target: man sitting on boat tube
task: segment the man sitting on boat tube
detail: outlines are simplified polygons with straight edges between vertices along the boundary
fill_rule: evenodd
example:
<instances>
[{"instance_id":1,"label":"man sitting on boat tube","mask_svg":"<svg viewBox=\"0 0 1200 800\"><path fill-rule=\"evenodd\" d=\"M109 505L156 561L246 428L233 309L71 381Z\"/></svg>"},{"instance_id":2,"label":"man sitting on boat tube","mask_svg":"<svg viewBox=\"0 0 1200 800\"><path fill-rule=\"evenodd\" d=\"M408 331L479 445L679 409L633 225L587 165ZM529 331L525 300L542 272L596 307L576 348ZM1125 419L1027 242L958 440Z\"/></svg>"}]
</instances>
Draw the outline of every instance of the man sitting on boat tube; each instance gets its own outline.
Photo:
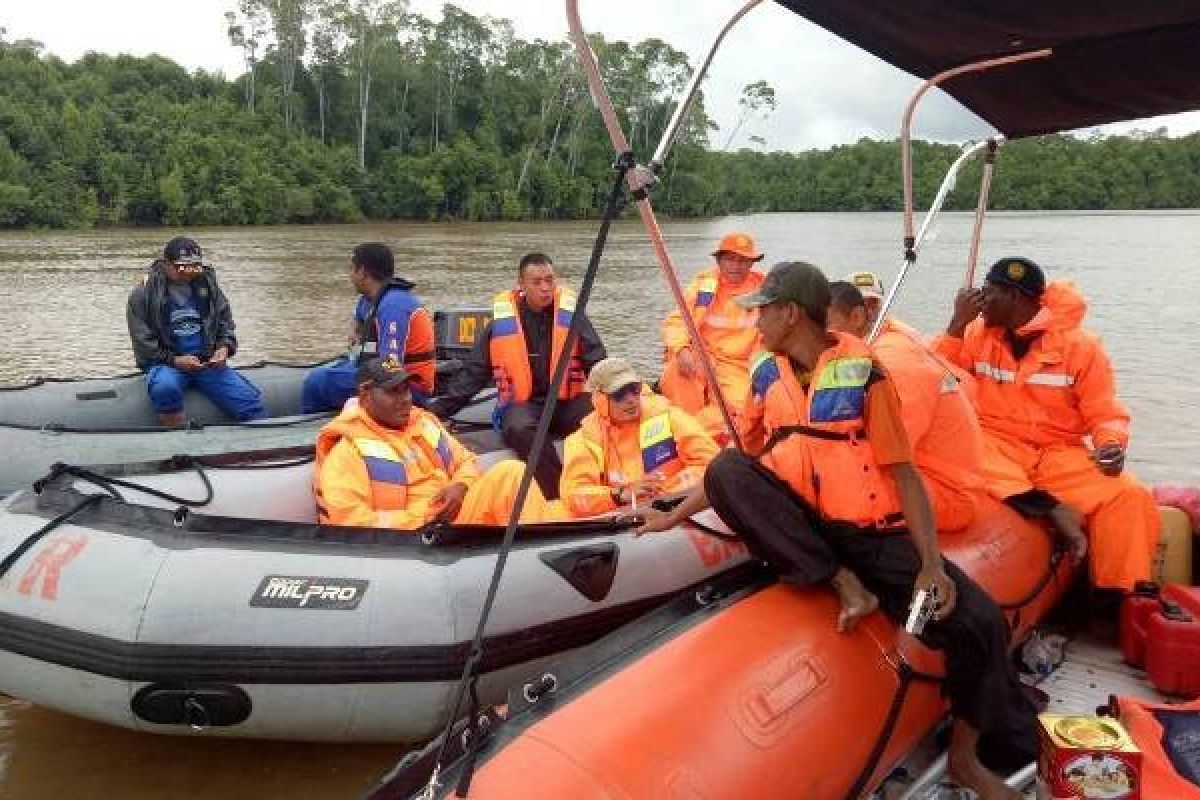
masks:
<instances>
[{"instance_id":1,"label":"man sitting on boat tube","mask_svg":"<svg viewBox=\"0 0 1200 800\"><path fill-rule=\"evenodd\" d=\"M735 419L749 390L749 361L760 348L760 340L755 325L756 311L741 308L734 301L736 296L756 291L764 276L753 267L764 258L749 233L735 232L722 237L712 255L717 263L695 276L684 292L688 308L702 340L720 389ZM669 312L661 327L666 353L666 363L661 382L662 394L674 405L693 415L715 436L726 437L725 425L687 332L680 310Z\"/></svg>"},{"instance_id":2,"label":"man sitting on boat tube","mask_svg":"<svg viewBox=\"0 0 1200 800\"><path fill-rule=\"evenodd\" d=\"M350 259L349 276L352 286L359 292L350 339L359 352L330 364L314 368L305 376L301 399L301 412L306 414L341 409L345 402L356 394L355 379L358 365L363 359L373 356L391 358L404 364L414 377L412 384L415 399L420 406L425 404L435 389L436 355L435 334L431 316L413 291L415 284L395 275L395 260L391 248L381 242L366 242L355 246Z\"/></svg>"},{"instance_id":3,"label":"man sitting on boat tube","mask_svg":"<svg viewBox=\"0 0 1200 800\"><path fill-rule=\"evenodd\" d=\"M1043 270L1029 258L1002 258L990 267L984 288L960 291L947 332L934 342L939 353L975 375L977 408L984 433L984 477L988 490L1025 515L1047 515L1067 539L1077 560L1090 551L1091 579L1101 589L1131 590L1138 581L1150 580L1161 521L1152 495L1123 469L1131 416L1117 398L1112 365L1100 340L1082 327L1087 305L1078 290L1068 281L1047 282Z\"/></svg>"},{"instance_id":4,"label":"man sitting on boat tube","mask_svg":"<svg viewBox=\"0 0 1200 800\"><path fill-rule=\"evenodd\" d=\"M696 420L646 388L631 364L623 358L607 358L594 366L586 384L592 393L594 410L564 442L564 469L560 487L561 499L574 517L586 517L644 504L665 493L678 492L696 485L719 449L714 440Z\"/></svg>"},{"instance_id":5,"label":"man sitting on boat tube","mask_svg":"<svg viewBox=\"0 0 1200 800\"><path fill-rule=\"evenodd\" d=\"M315 491L320 524L414 531L434 521L499 525L507 523L524 466L515 460L501 461L481 476L475 455L454 439L434 415L413 406L412 386L417 376L395 360L373 357L365 361L357 370L357 401L350 400L339 415L319 432L316 450ZM535 485L531 486L520 520L526 523L564 517L560 505L546 501Z\"/></svg>"},{"instance_id":6,"label":"man sitting on boat tube","mask_svg":"<svg viewBox=\"0 0 1200 800\"><path fill-rule=\"evenodd\" d=\"M642 532L669 530L710 505L728 526L744 539L751 552L774 567L784 580L802 585L827 584L835 591L841 607L836 624L844 632L878 608L903 624L916 589L936 590L934 614L919 636L924 643L945 653L947 673L942 686L954 717L947 767L954 780L988 800L1019 800L1020 796L980 763L976 750L982 733L1023 730L1022 746L1031 756L1036 750L1033 709L1022 695L1007 654L1007 625L998 606L966 573L941 556L929 501L906 434L896 388L861 339L826 330L831 297L828 281L819 269L803 262L776 264L758 291L740 298L747 308L759 308L758 326L768 353L754 360L751 397L744 413L743 440L750 451L725 450L711 463L700 486L672 511L646 510Z\"/></svg>"},{"instance_id":7,"label":"man sitting on boat tube","mask_svg":"<svg viewBox=\"0 0 1200 800\"><path fill-rule=\"evenodd\" d=\"M982 473L982 431L965 387L971 379L955 366L948 364L930 350L918 331L889 315L870 347L897 388L905 430L914 451L917 466L930 499L938 531L957 531L967 528L974 519L984 492ZM883 303L882 285L874 273L860 272L830 285L832 300L828 318L829 330L865 339Z\"/></svg>"},{"instance_id":8,"label":"man sitting on boat tube","mask_svg":"<svg viewBox=\"0 0 1200 800\"><path fill-rule=\"evenodd\" d=\"M127 325L137 366L146 373L148 392L160 424L171 428L185 425L184 391L194 386L230 417L241 422L267 417L258 388L226 363L238 348L230 303L216 282L215 270L203 263L203 253L197 242L184 236L171 239L164 248L164 257L155 261L141 284L130 293L127 305Z\"/></svg>"}]
</instances>

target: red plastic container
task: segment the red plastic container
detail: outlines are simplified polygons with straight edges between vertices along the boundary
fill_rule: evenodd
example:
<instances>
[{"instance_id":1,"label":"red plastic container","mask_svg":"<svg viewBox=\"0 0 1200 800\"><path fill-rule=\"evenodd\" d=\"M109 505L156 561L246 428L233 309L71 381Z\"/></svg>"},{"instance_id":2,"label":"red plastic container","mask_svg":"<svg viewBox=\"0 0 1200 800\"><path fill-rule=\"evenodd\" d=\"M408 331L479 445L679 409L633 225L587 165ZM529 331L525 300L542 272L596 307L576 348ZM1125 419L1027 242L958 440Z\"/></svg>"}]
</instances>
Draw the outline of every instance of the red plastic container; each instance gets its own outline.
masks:
<instances>
[{"instance_id":1,"label":"red plastic container","mask_svg":"<svg viewBox=\"0 0 1200 800\"><path fill-rule=\"evenodd\" d=\"M1160 607L1158 585L1151 583L1139 583L1131 594L1126 597L1121 606L1119 630L1119 644L1123 659L1133 666L1142 667L1145 662L1146 632L1150 616Z\"/></svg>"},{"instance_id":2,"label":"red plastic container","mask_svg":"<svg viewBox=\"0 0 1200 800\"><path fill-rule=\"evenodd\" d=\"M1190 698L1200 696L1200 588L1170 584L1162 589L1159 608L1152 613L1147 621L1145 647L1145 667L1154 686L1161 692Z\"/></svg>"}]
</instances>

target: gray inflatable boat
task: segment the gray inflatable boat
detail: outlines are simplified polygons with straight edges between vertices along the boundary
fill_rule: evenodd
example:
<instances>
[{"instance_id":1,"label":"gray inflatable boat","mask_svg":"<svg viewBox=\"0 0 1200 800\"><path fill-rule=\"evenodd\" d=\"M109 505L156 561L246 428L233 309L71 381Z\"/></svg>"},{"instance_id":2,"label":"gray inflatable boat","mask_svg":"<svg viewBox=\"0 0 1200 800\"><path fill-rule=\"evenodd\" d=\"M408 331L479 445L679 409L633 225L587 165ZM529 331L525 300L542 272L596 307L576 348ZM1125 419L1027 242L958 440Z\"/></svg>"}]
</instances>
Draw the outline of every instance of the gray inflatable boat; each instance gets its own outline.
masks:
<instances>
[{"instance_id":1,"label":"gray inflatable boat","mask_svg":"<svg viewBox=\"0 0 1200 800\"><path fill-rule=\"evenodd\" d=\"M48 707L118 726L159 733L307 740L422 740L445 722L495 560L501 529L479 526L439 527L419 535L315 525L311 447L307 450L174 459L160 463L92 469L61 468L48 478L0 502L0 691ZM510 557L487 634L479 696L482 703L502 702L507 685L552 656L581 646L687 591L697 591L716 575L745 567L746 552L713 517L686 528L640 539L614 518L523 527Z\"/></svg>"},{"instance_id":2,"label":"gray inflatable boat","mask_svg":"<svg viewBox=\"0 0 1200 800\"><path fill-rule=\"evenodd\" d=\"M19 386L0 386L0 497L27 485L46 474L54 463L88 464L137 462L164 459L179 453L203 455L264 450L312 444L321 425L330 418L330 414L300 415L300 400L303 378L314 365L265 362L237 368L261 390L269 419L235 424L200 392L189 390L184 400L189 423L186 429L168 429L158 426L142 372L102 378L50 378ZM434 312L439 377L454 371L473 345L473 338L485 325L490 313L485 309L457 308ZM482 432L489 425L495 392L485 390L472 406L457 414L457 433Z\"/></svg>"}]
</instances>

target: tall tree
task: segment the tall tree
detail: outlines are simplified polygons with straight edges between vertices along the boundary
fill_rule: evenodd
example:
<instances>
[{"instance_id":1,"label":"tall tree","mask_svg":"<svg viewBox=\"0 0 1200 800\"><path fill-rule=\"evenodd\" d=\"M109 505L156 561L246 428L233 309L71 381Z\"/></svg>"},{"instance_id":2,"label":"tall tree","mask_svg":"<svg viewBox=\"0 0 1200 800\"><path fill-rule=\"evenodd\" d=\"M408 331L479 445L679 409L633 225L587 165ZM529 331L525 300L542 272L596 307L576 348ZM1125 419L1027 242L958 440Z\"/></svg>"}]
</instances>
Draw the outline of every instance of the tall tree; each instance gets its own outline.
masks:
<instances>
[{"instance_id":1,"label":"tall tree","mask_svg":"<svg viewBox=\"0 0 1200 800\"><path fill-rule=\"evenodd\" d=\"M259 47L266 33L266 18L258 0L240 0L237 11L226 11L227 34L231 43L242 50L247 72L245 94L248 111L253 115L256 107L256 71Z\"/></svg>"},{"instance_id":2,"label":"tall tree","mask_svg":"<svg viewBox=\"0 0 1200 800\"><path fill-rule=\"evenodd\" d=\"M407 9L407 0L337 0L332 7L330 17L346 37L348 59L357 81L357 103L358 159L360 168L366 168L366 141L370 107L373 72L381 49L390 42L394 43Z\"/></svg>"},{"instance_id":3,"label":"tall tree","mask_svg":"<svg viewBox=\"0 0 1200 800\"><path fill-rule=\"evenodd\" d=\"M260 14L269 20L274 37L276 53L279 63L281 101L285 130L290 132L293 120L293 92L297 67L301 62L307 42L307 26L313 10L314 0L249 0L258 6Z\"/></svg>"},{"instance_id":4,"label":"tall tree","mask_svg":"<svg viewBox=\"0 0 1200 800\"><path fill-rule=\"evenodd\" d=\"M748 120L761 116L764 120L777 109L776 91L764 80L759 80L744 86L738 103L739 107L739 116L722 149L728 150L743 126Z\"/></svg>"}]
</instances>

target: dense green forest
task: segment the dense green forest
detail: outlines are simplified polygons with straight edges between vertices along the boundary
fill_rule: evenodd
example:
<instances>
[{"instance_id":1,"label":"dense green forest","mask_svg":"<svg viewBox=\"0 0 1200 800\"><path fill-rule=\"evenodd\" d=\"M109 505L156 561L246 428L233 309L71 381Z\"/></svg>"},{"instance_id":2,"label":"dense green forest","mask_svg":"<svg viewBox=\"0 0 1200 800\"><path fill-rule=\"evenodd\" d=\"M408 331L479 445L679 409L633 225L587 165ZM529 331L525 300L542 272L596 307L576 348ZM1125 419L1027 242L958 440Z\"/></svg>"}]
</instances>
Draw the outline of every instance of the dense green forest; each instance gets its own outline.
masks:
<instances>
[{"instance_id":1,"label":"dense green forest","mask_svg":"<svg viewBox=\"0 0 1200 800\"><path fill-rule=\"evenodd\" d=\"M447 218L476 219L579 218L597 214L610 178L611 149L567 43L519 39L507 21L472 15L448 4L439 22L409 12L400 0L244 0L226 16L230 43L245 56L245 73L234 80L203 71L190 72L165 58L88 54L71 65L0 28L0 227L84 227L96 225L192 225ZM656 207L671 215L711 215L744 211L895 210L900 204L898 144L866 139L830 150L790 153L719 149L709 139L715 129L700 99L654 196ZM992 191L992 207L1006 209L1200 208L1200 134L1171 139L1160 132L1129 137L1082 138L1051 136L1017 142L1003 150ZM691 72L685 55L659 39L630 43L594 38L594 46L638 157L646 158L670 116L673 99ZM918 142L914 158L919 199L927 204L958 147ZM739 124L774 109L774 91L758 81L744 88ZM963 176L948 205L969 209L975 202L978 167Z\"/></svg>"}]
</instances>

